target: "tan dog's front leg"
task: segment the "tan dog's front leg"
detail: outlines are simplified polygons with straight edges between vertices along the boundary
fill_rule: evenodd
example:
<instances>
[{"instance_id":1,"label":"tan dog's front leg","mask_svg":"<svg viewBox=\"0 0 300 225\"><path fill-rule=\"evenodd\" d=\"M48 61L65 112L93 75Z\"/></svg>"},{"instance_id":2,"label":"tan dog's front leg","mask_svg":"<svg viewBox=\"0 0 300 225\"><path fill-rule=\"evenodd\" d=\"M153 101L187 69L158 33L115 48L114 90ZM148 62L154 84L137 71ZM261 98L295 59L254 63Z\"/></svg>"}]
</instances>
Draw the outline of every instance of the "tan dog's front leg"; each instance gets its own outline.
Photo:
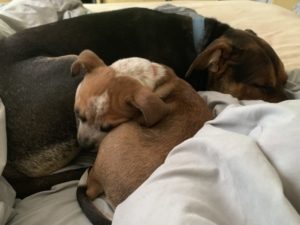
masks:
<instances>
[{"instance_id":1,"label":"tan dog's front leg","mask_svg":"<svg viewBox=\"0 0 300 225\"><path fill-rule=\"evenodd\" d=\"M101 180L96 178L98 177L94 169L94 167L93 166L89 172L87 180L87 188L86 193L88 197L92 200L93 200L98 197L98 196L104 192L103 188L100 182L100 181Z\"/></svg>"}]
</instances>

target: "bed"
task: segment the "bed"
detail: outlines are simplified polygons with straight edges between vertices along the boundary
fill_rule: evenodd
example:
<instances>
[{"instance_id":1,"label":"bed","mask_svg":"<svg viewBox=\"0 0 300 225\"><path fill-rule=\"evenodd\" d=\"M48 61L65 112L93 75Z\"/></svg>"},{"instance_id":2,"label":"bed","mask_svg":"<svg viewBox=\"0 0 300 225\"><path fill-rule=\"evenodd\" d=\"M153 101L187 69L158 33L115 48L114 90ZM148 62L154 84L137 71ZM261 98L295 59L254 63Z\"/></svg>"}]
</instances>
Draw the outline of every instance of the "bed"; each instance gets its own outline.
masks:
<instances>
[{"instance_id":1,"label":"bed","mask_svg":"<svg viewBox=\"0 0 300 225\"><path fill-rule=\"evenodd\" d=\"M245 1L173 1L173 5L192 8L204 16L214 17L235 27L245 29L249 27L271 44L282 60L289 76L286 91L291 95L291 100L273 104L260 101L240 101L229 95L211 91L199 92L213 110L215 118L207 123L197 134L174 148L168 156L164 164L160 167L125 201L113 213L102 198L94 202L109 217L114 216L113 225L162 224L178 225L187 224L219 225L248 224L255 225L278 224L293 225L300 224L300 137L300 46L300 17L292 12L274 5ZM59 225L90 224L81 211L76 201L75 192L78 181L71 181L54 186L51 190L38 193L21 200L15 198L15 192L2 176L0 179L0 225ZM92 4L81 5L78 1L26 1L18 0L0 8L1 28L1 36L7 36L24 28L88 13L99 12L134 6L152 8L166 3L164 2ZM4 107L0 100L0 173L5 165L6 152L5 131L5 116ZM32 9L31 14L26 14L26 19L22 19L24 14L20 6Z\"/></svg>"}]
</instances>

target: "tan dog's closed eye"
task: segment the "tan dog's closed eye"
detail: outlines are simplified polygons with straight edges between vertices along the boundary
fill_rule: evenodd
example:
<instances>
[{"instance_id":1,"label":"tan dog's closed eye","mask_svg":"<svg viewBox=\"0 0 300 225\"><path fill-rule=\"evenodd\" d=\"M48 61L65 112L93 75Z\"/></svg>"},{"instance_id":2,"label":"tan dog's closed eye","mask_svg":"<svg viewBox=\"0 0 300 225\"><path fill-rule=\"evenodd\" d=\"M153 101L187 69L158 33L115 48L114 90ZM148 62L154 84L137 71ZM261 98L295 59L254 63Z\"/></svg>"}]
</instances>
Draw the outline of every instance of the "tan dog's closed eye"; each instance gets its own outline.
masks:
<instances>
[{"instance_id":1,"label":"tan dog's closed eye","mask_svg":"<svg viewBox=\"0 0 300 225\"><path fill-rule=\"evenodd\" d=\"M161 165L172 148L188 138L192 137L203 125L206 121L212 119L212 114L205 102L189 84L177 77L171 69L165 66L153 63L147 60L139 58L129 58L117 62L109 67L101 64L92 69L88 69L82 82L78 88L75 99L75 110L80 116L84 116L87 124L101 126L108 121L114 127L101 142L96 160L88 175L87 182L87 189L79 186L77 192L77 197L82 210L94 224L102 224L104 219L95 208L89 199L93 199L101 194L105 194L113 209L123 201L152 174L155 169ZM84 51L72 67L85 61L80 59L86 54L98 57L89 51ZM105 93L107 101L94 101Z\"/></svg>"}]
</instances>

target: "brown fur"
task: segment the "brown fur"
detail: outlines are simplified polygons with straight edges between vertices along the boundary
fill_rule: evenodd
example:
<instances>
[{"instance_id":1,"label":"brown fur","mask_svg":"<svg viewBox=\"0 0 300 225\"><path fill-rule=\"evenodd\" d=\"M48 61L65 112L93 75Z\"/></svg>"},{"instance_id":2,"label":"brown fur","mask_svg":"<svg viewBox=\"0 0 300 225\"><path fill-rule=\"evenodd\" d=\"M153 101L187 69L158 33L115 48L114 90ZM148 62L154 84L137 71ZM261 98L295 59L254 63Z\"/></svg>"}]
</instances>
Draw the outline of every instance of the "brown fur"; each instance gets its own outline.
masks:
<instances>
[{"instance_id":1,"label":"brown fur","mask_svg":"<svg viewBox=\"0 0 300 225\"><path fill-rule=\"evenodd\" d=\"M99 93L99 90L105 86L110 98L114 98L109 107L108 113L116 114L116 123L110 118L110 124L114 124L115 128L110 131L101 143L96 160L88 175L87 185L87 189L86 193L90 199L95 199L101 192L105 194L114 208L123 201L154 172L153 171L161 165L172 148L188 138L192 137L203 125L206 121L212 119L212 114L203 100L189 84L177 77L171 69L166 68L166 76L157 82L154 91L142 85L134 79L127 76L111 78L113 71L107 68L100 71L100 68L95 68L88 72L83 81L82 85L77 93L75 103L75 110L89 122L95 124L103 125L107 117L99 117L87 116L95 114L94 107L88 107L89 100ZM93 85L89 86L86 79L93 79L93 84L98 83L98 85ZM106 83L106 79L99 77L108 75L110 82ZM100 73L104 71L104 74L93 75L89 74ZM101 79L105 84L101 85Z\"/></svg>"},{"instance_id":2,"label":"brown fur","mask_svg":"<svg viewBox=\"0 0 300 225\"><path fill-rule=\"evenodd\" d=\"M275 52L266 41L260 38L252 31L244 31L236 29L228 29L218 38L213 41L199 54L190 67L186 75L189 76L193 70L207 70L207 76L206 89L230 94L239 99L259 99L271 102L279 102L287 99L283 89L287 80L287 76L283 64Z\"/></svg>"}]
</instances>

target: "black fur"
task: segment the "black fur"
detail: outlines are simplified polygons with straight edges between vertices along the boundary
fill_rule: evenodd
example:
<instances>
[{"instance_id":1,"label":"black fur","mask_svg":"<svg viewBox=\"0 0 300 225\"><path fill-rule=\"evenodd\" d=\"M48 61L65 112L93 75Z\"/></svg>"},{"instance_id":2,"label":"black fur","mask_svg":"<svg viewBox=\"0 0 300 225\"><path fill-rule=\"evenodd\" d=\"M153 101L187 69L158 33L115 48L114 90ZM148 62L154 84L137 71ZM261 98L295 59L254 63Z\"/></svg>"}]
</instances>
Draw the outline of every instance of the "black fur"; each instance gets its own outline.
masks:
<instances>
[{"instance_id":1,"label":"black fur","mask_svg":"<svg viewBox=\"0 0 300 225\"><path fill-rule=\"evenodd\" d=\"M25 30L0 41L0 96L6 108L6 117L8 148L8 165L13 172L5 169L4 174L7 178L16 175L38 177L47 175L69 163L78 153L78 148L76 144L76 128L73 107L75 92L79 79L72 78L69 72L71 64L75 59L74 55L61 58L53 58L69 54L78 54L85 49L90 49L100 56L105 63L109 64L121 58L135 56L146 58L173 68L178 75L183 78L190 65L195 58L197 53L194 48L191 18L174 14L167 14L153 10L138 8L126 9L82 16ZM204 46L206 46L223 31L228 27L212 19L205 20L206 34ZM197 90L205 90L206 82L206 77L194 73L187 80ZM220 26L224 28L220 33L215 30Z\"/></svg>"}]
</instances>

